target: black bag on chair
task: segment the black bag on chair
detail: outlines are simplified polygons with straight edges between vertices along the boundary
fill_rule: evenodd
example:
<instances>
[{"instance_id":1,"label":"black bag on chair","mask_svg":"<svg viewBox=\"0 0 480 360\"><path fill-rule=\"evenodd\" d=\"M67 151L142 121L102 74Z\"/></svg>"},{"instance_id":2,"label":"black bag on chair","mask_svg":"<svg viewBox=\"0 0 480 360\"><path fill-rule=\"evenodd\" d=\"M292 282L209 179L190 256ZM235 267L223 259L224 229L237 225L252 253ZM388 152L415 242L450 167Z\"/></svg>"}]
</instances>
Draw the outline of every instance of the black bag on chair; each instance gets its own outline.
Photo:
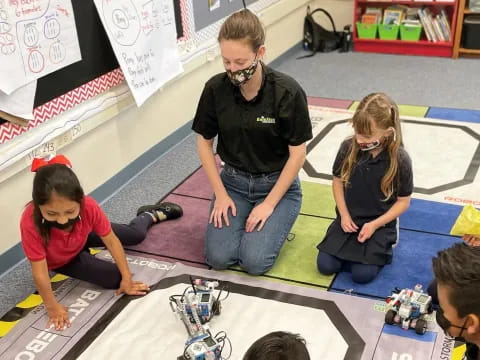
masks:
<instances>
[{"instance_id":1,"label":"black bag on chair","mask_svg":"<svg viewBox=\"0 0 480 360\"><path fill-rule=\"evenodd\" d=\"M300 58L313 56L317 52L330 52L340 48L342 40L342 33L337 33L334 22L330 14L325 10L321 8L318 8L311 12L309 5L307 8L307 14L305 17L304 24L303 49L312 51L313 52ZM329 18L332 26L332 31L326 29L314 20L313 15L317 12L321 12Z\"/></svg>"}]
</instances>

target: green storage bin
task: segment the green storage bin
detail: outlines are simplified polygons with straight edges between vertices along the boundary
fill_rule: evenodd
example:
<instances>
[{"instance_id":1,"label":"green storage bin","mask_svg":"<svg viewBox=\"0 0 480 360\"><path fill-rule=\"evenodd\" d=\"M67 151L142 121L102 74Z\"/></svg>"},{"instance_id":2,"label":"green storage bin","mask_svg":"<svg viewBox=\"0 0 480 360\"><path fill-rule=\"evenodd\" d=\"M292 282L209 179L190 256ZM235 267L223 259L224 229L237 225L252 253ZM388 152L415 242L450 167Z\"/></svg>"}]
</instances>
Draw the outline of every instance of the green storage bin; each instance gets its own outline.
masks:
<instances>
[{"instance_id":1,"label":"green storage bin","mask_svg":"<svg viewBox=\"0 0 480 360\"><path fill-rule=\"evenodd\" d=\"M380 39L385 40L397 40L399 31L399 25L390 24L388 25L384 24L380 24L379 27L379 35Z\"/></svg>"},{"instance_id":2,"label":"green storage bin","mask_svg":"<svg viewBox=\"0 0 480 360\"><path fill-rule=\"evenodd\" d=\"M422 31L422 27L421 25L417 26L409 26L401 25L400 28L400 36L401 40L408 41L419 41Z\"/></svg>"},{"instance_id":3,"label":"green storage bin","mask_svg":"<svg viewBox=\"0 0 480 360\"><path fill-rule=\"evenodd\" d=\"M358 38L365 39L375 39L376 37L378 24L366 24L358 22L356 23Z\"/></svg>"}]
</instances>

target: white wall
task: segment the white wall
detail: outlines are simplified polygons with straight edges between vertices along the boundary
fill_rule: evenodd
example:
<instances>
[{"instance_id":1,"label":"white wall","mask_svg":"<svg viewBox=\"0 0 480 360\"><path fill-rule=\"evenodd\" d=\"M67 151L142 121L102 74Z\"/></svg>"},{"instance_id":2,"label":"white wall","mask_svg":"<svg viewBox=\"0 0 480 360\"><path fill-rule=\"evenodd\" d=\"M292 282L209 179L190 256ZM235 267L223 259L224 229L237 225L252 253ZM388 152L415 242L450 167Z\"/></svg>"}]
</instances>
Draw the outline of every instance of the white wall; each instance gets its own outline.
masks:
<instances>
[{"instance_id":1,"label":"white wall","mask_svg":"<svg viewBox=\"0 0 480 360\"><path fill-rule=\"evenodd\" d=\"M64 148L60 151L70 158L86 192L90 192L106 181L146 151L193 118L197 103L205 81L213 75L223 70L219 56L213 61L207 63L204 59L202 64L186 64L186 75L172 83L156 94L141 107L131 106ZM267 61L271 61L300 41L302 37L303 20L307 4L313 4L316 0L283 0L264 10L260 17L267 26ZM31 190L33 174L25 168L0 184L0 223L2 231L0 237L0 255L19 242L19 218L25 204L31 200ZM114 106L98 116L110 117L116 113L121 106ZM338 2L347 2L342 0L330 0L332 13Z\"/></svg>"},{"instance_id":2,"label":"white wall","mask_svg":"<svg viewBox=\"0 0 480 360\"><path fill-rule=\"evenodd\" d=\"M323 8L328 11L331 15L336 25L337 31L341 31L345 25L349 24L353 24L353 18L354 0L314 0L312 7L311 5L312 10L318 7ZM327 29L331 29L329 27L325 26Z\"/></svg>"}]
</instances>

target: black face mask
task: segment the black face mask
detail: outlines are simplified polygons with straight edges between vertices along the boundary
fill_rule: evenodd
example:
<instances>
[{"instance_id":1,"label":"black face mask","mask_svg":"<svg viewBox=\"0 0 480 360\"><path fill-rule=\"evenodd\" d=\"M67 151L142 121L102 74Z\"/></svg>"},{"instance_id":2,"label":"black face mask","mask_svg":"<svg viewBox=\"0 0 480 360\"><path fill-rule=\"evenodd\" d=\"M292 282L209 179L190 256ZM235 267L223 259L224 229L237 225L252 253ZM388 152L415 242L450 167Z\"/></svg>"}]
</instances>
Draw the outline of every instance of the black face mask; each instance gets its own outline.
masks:
<instances>
[{"instance_id":1,"label":"black face mask","mask_svg":"<svg viewBox=\"0 0 480 360\"><path fill-rule=\"evenodd\" d=\"M244 84L253 77L254 74L257 68L258 61L257 58L257 54L252 64L246 68L233 72L229 70L226 71L228 76L232 83L236 86L240 86Z\"/></svg>"},{"instance_id":2,"label":"black face mask","mask_svg":"<svg viewBox=\"0 0 480 360\"><path fill-rule=\"evenodd\" d=\"M461 326L453 325L444 315L444 314L443 310L439 307L436 312L436 321L437 323L442 329L447 336L452 337L448 332L448 330L452 327L456 328L461 329L460 333L458 336L454 337L454 339L460 341L464 341L464 339L462 336L464 330L466 330L466 327L465 327L467 319L465 319L463 326Z\"/></svg>"},{"instance_id":3,"label":"black face mask","mask_svg":"<svg viewBox=\"0 0 480 360\"><path fill-rule=\"evenodd\" d=\"M56 221L51 221L44 219L42 219L42 223L51 228L56 228L62 230L68 229L70 227L74 225L77 221L81 219L79 214L77 217L69 219L66 223L62 224L61 224Z\"/></svg>"}]
</instances>

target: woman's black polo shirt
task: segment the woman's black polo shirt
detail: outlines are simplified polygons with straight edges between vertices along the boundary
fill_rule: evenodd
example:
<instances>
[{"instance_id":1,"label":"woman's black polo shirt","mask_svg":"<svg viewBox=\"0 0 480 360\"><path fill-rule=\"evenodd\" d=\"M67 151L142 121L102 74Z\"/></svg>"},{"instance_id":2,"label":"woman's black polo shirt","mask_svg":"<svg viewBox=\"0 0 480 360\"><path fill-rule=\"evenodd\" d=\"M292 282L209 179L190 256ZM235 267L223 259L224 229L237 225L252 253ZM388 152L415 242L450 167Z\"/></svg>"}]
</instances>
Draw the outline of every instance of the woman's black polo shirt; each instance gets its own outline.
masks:
<instances>
[{"instance_id":1,"label":"woman's black polo shirt","mask_svg":"<svg viewBox=\"0 0 480 360\"><path fill-rule=\"evenodd\" d=\"M295 80L262 64L263 68L263 78L262 85L256 97L250 101L246 101L240 92L240 89L232 84L225 72L211 78L206 84L198 104L197 111L191 128L206 139L211 139L218 135L217 151L224 162L238 169L252 173L266 173L282 170L289 157L288 145L297 146L312 138L312 130L309 116L306 96L303 90Z\"/></svg>"},{"instance_id":2,"label":"woman's black polo shirt","mask_svg":"<svg viewBox=\"0 0 480 360\"><path fill-rule=\"evenodd\" d=\"M411 160L408 154L404 148L400 146L398 154L398 171L394 187L394 193L391 198L385 201L385 196L381 190L381 181L388 169L390 164L390 158L386 149L373 158L370 152L365 152L359 151L348 185L344 189L345 199L350 215L354 221L359 221L376 218L387 212L396 201L398 197L403 197L410 196L413 191L413 176ZM353 139L349 138L342 143L336 157L333 167L333 174L336 178L341 176L341 168L350 151Z\"/></svg>"}]
</instances>

